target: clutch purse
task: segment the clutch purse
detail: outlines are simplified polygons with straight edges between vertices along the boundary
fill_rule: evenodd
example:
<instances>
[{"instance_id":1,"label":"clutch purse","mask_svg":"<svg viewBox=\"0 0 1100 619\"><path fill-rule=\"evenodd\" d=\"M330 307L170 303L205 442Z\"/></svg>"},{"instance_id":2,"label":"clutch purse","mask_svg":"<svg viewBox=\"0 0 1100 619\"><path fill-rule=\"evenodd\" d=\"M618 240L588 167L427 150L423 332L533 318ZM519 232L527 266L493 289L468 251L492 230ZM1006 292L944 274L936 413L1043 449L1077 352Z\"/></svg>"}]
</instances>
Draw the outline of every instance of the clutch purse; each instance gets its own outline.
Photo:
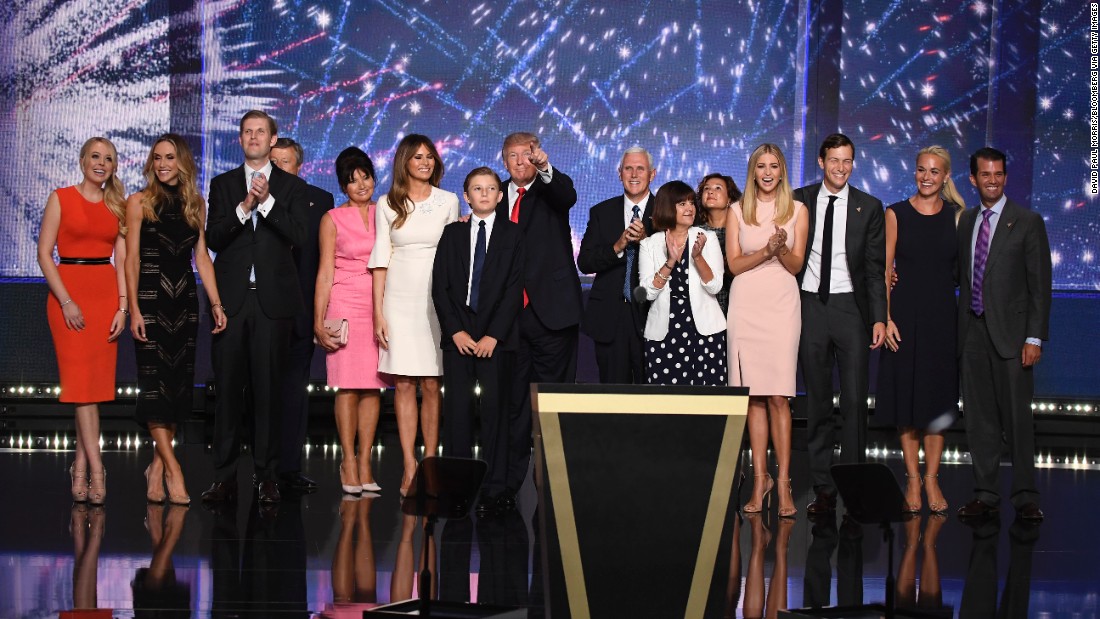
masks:
<instances>
[{"instance_id":1,"label":"clutch purse","mask_svg":"<svg viewBox=\"0 0 1100 619\"><path fill-rule=\"evenodd\" d=\"M326 330L338 330L337 342L340 346L344 346L348 343L349 322L347 319L327 319L322 322ZM315 336L314 339L314 344L319 345L320 343Z\"/></svg>"}]
</instances>

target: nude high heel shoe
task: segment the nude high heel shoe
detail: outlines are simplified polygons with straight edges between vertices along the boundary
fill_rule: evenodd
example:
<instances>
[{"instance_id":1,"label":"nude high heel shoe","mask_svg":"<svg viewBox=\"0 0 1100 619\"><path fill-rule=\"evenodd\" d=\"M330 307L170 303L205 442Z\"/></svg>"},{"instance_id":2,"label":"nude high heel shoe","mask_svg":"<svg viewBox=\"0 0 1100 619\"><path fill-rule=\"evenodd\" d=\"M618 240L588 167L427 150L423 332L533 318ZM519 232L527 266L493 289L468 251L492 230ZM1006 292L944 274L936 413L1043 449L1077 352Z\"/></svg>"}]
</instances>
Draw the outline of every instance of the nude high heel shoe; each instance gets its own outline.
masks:
<instances>
[{"instance_id":1,"label":"nude high heel shoe","mask_svg":"<svg viewBox=\"0 0 1100 619\"><path fill-rule=\"evenodd\" d=\"M755 513L759 513L770 504L770 494L774 486L774 482L770 475L766 473L759 475L754 475L754 489L755 487L755 480L762 478L766 478L765 489L761 497L761 503L747 503L743 506L742 511L750 514Z\"/></svg>"},{"instance_id":2,"label":"nude high heel shoe","mask_svg":"<svg viewBox=\"0 0 1100 619\"><path fill-rule=\"evenodd\" d=\"M105 483L106 471L104 470L99 473L89 472L88 502L93 506L103 506L106 495L106 490Z\"/></svg>"},{"instance_id":3,"label":"nude high heel shoe","mask_svg":"<svg viewBox=\"0 0 1100 619\"><path fill-rule=\"evenodd\" d=\"M85 503L88 499L88 486L87 469L79 470L75 469L75 462L70 466L71 488L72 498L75 503Z\"/></svg>"}]
</instances>

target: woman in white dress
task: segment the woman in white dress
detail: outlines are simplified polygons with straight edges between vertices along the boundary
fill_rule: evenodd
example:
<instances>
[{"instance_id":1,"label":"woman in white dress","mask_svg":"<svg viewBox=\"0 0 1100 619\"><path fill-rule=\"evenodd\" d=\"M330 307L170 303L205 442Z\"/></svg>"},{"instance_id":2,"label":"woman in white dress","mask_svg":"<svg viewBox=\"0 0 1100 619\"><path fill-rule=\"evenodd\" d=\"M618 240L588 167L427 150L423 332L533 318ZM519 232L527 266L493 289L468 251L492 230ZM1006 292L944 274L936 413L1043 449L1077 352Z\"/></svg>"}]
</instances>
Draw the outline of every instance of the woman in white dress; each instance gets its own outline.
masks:
<instances>
[{"instance_id":1,"label":"woman in white dress","mask_svg":"<svg viewBox=\"0 0 1100 619\"><path fill-rule=\"evenodd\" d=\"M426 455L436 455L439 442L440 382L442 371L439 324L431 298L431 275L437 244L444 226L458 219L459 205L457 196L438 187L445 170L433 142L424 135L410 134L401 140L396 150L393 166L393 181L388 193L380 198L376 210L376 242L368 265L373 274L374 327L379 346L379 371L393 376L396 388L394 404L404 462L401 495L406 493L416 467L415 447L418 423L422 432ZM417 385L421 387L422 407L417 411Z\"/></svg>"}]
</instances>

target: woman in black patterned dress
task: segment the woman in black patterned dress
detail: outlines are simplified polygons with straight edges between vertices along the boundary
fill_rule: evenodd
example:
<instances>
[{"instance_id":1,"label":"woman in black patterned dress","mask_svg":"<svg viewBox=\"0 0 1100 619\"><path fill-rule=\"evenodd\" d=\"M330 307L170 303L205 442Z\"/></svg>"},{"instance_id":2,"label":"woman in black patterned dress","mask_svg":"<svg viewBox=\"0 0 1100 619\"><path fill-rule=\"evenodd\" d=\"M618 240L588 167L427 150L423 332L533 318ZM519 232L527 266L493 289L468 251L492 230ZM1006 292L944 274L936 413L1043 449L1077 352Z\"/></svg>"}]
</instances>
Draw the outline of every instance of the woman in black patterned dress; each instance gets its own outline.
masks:
<instances>
[{"instance_id":1,"label":"woman in black patterned dress","mask_svg":"<svg viewBox=\"0 0 1100 619\"><path fill-rule=\"evenodd\" d=\"M146 469L147 500L161 503L166 499L176 504L190 504L180 465L174 453L172 444L178 425L190 412L193 388L195 347L198 322L198 308L192 254L211 305L215 334L225 329L227 322L217 289L213 267L204 238L205 204L198 190L196 168L190 149L181 136L167 133L158 138L149 154L143 170L147 186L127 200L127 239L126 280L132 320L131 331L135 341L139 391L136 412L137 423L149 429L156 446L152 462Z\"/></svg>"}]
</instances>

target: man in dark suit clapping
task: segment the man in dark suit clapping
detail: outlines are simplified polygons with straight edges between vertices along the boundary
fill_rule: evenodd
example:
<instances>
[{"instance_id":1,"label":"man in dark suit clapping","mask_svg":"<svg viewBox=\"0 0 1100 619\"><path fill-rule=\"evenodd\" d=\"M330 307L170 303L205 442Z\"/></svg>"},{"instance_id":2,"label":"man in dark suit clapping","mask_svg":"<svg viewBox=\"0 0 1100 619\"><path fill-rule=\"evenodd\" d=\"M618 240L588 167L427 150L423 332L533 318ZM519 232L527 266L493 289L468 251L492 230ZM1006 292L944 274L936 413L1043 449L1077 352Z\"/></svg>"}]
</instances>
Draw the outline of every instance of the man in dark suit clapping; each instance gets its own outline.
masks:
<instances>
[{"instance_id":1,"label":"man in dark suit clapping","mask_svg":"<svg viewBox=\"0 0 1100 619\"><path fill-rule=\"evenodd\" d=\"M294 247L293 252L305 309L294 318L283 390L282 432L278 474L283 488L301 492L313 492L318 484L301 472L302 454L307 432L309 405L307 389L310 377L310 369L316 346L313 341L313 304L319 260L319 233L321 218L334 207L333 194L307 183L305 205L299 218L305 230L303 243ZM273 164L288 173L298 176L304 161L303 147L291 138L279 137L270 153Z\"/></svg>"},{"instance_id":2,"label":"man in dark suit clapping","mask_svg":"<svg viewBox=\"0 0 1100 619\"><path fill-rule=\"evenodd\" d=\"M981 206L964 212L958 226L958 278L960 289L958 308L958 341L966 434L972 458L975 483L975 498L958 511L961 518L983 518L995 514L1000 500L998 478L1003 442L1007 441L1012 458L1013 480L1011 500L1020 519L1037 523L1043 519L1034 473L1034 424L1031 407L1034 388L1033 368L1042 355L1042 341L1048 338L1053 266L1043 217L1005 197L1006 155L988 146L975 152L970 158L970 180L980 194Z\"/></svg>"},{"instance_id":3,"label":"man in dark suit clapping","mask_svg":"<svg viewBox=\"0 0 1100 619\"><path fill-rule=\"evenodd\" d=\"M865 461L869 358L870 350L880 347L885 339L887 312L885 281L885 220L882 202L848 184L854 162L855 146L847 136L838 133L827 136L820 147L818 162L824 173L823 182L796 189L794 197L808 207L810 224L805 264L797 277L801 290L802 329L798 353L806 394L808 448L815 499L806 509L811 515L834 511L837 491L830 473L833 451L833 365L838 365L840 380L841 462Z\"/></svg>"},{"instance_id":4,"label":"man in dark suit clapping","mask_svg":"<svg viewBox=\"0 0 1100 619\"><path fill-rule=\"evenodd\" d=\"M593 339L601 384L645 384L643 331L645 322L642 304L634 299L633 291L639 284L637 255L638 243L652 231L652 196L649 186L655 176L652 157L643 147L635 146L624 151L618 170L625 194L604 201L591 208L588 223L577 258L580 272L596 274L590 291L581 329Z\"/></svg>"},{"instance_id":5,"label":"man in dark suit clapping","mask_svg":"<svg viewBox=\"0 0 1100 619\"><path fill-rule=\"evenodd\" d=\"M531 426L530 384L539 382L554 383L575 383L577 338L582 309L580 284L573 256L572 239L568 216L577 199L572 179L559 169L552 167L546 152L542 150L537 135L520 132L506 136L502 149L504 164L511 177L506 183L506 196L497 209L498 216L519 223L526 255L523 279L524 300L519 319L519 344L517 352L515 377L509 405L510 443L508 461L507 491L501 496L501 506L507 509L515 506L514 496L524 481L530 461L531 449Z\"/></svg>"},{"instance_id":6,"label":"man in dark suit clapping","mask_svg":"<svg viewBox=\"0 0 1100 619\"><path fill-rule=\"evenodd\" d=\"M237 493L236 474L246 403L251 403L254 479L261 503L273 503L281 500L276 479L280 441L280 396L293 320L304 308L292 248L304 242L304 229L299 218L305 198L305 182L271 164L270 151L278 136L275 120L262 111L252 110L241 119L239 139L245 159L244 164L211 180L206 238L210 249L217 253L214 264L222 302L230 324L212 340L212 356L217 390L213 447L216 480L203 495L203 501L218 503L234 499Z\"/></svg>"},{"instance_id":7,"label":"man in dark suit clapping","mask_svg":"<svg viewBox=\"0 0 1100 619\"><path fill-rule=\"evenodd\" d=\"M443 444L446 456L472 457L472 415L475 380L480 387L481 442L488 471L477 508L480 515L493 513L501 496L507 490L508 416L508 398L511 390L515 353L519 341L517 319L522 303L522 278L524 263L524 249L517 224L499 216L495 209L503 197L501 180L490 168L481 167L469 172L464 183L464 197L474 211L468 221L455 222L445 227L438 245L432 275L432 297L441 326L444 374Z\"/></svg>"}]
</instances>

